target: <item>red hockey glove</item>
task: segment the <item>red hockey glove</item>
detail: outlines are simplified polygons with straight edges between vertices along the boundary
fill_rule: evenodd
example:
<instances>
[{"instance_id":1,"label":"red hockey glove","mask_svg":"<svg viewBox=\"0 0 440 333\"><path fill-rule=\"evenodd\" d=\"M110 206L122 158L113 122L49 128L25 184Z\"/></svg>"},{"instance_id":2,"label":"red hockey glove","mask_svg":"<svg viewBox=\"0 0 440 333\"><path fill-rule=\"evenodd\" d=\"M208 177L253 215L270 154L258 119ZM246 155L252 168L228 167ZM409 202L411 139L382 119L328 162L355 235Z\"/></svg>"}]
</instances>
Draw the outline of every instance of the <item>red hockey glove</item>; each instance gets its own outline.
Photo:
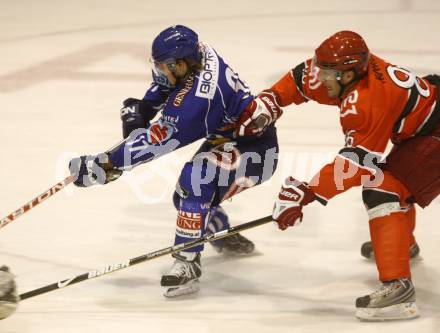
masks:
<instances>
[{"instance_id":1,"label":"red hockey glove","mask_svg":"<svg viewBox=\"0 0 440 333\"><path fill-rule=\"evenodd\" d=\"M284 230L290 226L294 226L296 224L300 224L303 218L302 207L315 200L315 194L306 184L297 180L292 177L285 178L285 180L279 193L278 198L275 202L272 218L277 222L279 229Z\"/></svg>"},{"instance_id":2,"label":"red hockey glove","mask_svg":"<svg viewBox=\"0 0 440 333\"><path fill-rule=\"evenodd\" d=\"M239 119L236 130L236 136L260 135L265 131L267 127L278 119L282 114L282 110L278 103L275 93L270 90L263 90L245 109Z\"/></svg>"}]
</instances>

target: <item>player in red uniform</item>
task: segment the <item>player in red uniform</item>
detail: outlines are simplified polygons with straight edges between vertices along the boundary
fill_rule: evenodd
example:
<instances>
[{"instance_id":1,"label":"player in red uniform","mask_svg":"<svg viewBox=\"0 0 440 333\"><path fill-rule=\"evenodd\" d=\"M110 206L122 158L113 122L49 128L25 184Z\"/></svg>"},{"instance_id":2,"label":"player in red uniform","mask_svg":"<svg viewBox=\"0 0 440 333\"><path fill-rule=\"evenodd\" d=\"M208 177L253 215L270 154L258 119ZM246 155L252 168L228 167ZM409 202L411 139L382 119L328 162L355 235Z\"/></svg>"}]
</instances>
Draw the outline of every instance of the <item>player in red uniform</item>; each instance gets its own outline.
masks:
<instances>
[{"instance_id":1,"label":"player in red uniform","mask_svg":"<svg viewBox=\"0 0 440 333\"><path fill-rule=\"evenodd\" d=\"M270 88L280 106L303 103L312 100L321 104L334 105L340 107L340 121L345 138L345 144L332 163L325 165L309 183L300 182L291 177L285 180L275 205L273 216L282 230L302 220L302 207L315 200L325 205L330 199L354 186L363 185L363 198L369 217L371 241L382 286L375 293L356 299L356 316L361 319L372 320L404 319L417 317L419 313L415 301L415 292L410 273L410 247L416 245L413 233L415 222L415 203L422 207L427 206L440 192L440 110L439 93L440 77L432 75L421 79L407 70L389 63L370 52L362 37L352 31L341 31L331 36L316 49L314 57L295 67ZM395 147L385 159L384 153L390 139Z\"/></svg>"}]
</instances>

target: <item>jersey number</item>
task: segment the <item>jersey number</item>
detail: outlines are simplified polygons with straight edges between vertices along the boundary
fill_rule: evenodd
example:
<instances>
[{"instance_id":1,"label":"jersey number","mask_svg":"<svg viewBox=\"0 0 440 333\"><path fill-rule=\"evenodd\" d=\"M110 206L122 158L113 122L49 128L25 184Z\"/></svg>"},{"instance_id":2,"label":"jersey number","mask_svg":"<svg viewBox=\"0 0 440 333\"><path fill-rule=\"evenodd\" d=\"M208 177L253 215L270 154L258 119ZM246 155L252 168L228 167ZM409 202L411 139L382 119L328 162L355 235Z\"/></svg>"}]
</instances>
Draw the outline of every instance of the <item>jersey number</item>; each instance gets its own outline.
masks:
<instances>
[{"instance_id":1,"label":"jersey number","mask_svg":"<svg viewBox=\"0 0 440 333\"><path fill-rule=\"evenodd\" d=\"M407 89L411 89L415 85L417 90L421 96L426 97L430 96L430 92L428 86L414 74L407 70L402 68L392 66L388 66L387 71L391 79L394 83L400 87ZM421 86L421 82L425 87L425 88Z\"/></svg>"},{"instance_id":2,"label":"jersey number","mask_svg":"<svg viewBox=\"0 0 440 333\"><path fill-rule=\"evenodd\" d=\"M236 92L242 91L245 93L249 93L250 91L249 87L239 78L238 74L233 71L230 67L227 67L225 71L226 79L231 88Z\"/></svg>"},{"instance_id":3,"label":"jersey number","mask_svg":"<svg viewBox=\"0 0 440 333\"><path fill-rule=\"evenodd\" d=\"M342 118L350 114L352 114L356 115L357 111L355 105L357 103L359 94L358 94L357 90L354 90L345 98L341 105L341 111L340 117ZM352 108L348 109L348 107L350 104ZM345 108L346 110L342 112Z\"/></svg>"}]
</instances>

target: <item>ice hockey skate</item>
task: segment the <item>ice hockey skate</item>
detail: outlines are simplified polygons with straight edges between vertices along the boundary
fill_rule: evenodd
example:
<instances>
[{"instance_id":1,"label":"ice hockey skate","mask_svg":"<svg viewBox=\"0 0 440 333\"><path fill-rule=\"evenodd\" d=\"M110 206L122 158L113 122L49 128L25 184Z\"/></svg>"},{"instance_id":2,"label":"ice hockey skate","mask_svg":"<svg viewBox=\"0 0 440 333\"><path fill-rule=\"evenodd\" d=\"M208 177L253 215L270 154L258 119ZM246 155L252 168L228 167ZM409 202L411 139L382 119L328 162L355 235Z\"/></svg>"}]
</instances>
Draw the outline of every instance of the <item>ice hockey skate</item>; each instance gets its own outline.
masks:
<instances>
[{"instance_id":1,"label":"ice hockey skate","mask_svg":"<svg viewBox=\"0 0 440 333\"><path fill-rule=\"evenodd\" d=\"M371 260L375 260L374 252L371 241L366 241L368 242L363 243L361 247L361 255L367 259ZM417 243L414 243L410 248L410 259L413 261L423 260L419 254L420 252L420 249Z\"/></svg>"},{"instance_id":2,"label":"ice hockey skate","mask_svg":"<svg viewBox=\"0 0 440 333\"><path fill-rule=\"evenodd\" d=\"M218 253L221 253L226 256L230 256L248 254L253 252L255 248L254 243L245 237L238 233L229 237L210 242L210 243ZM230 228L229 219L224 209L220 206L216 206L211 209L211 216L207 228L207 233L214 233Z\"/></svg>"},{"instance_id":3,"label":"ice hockey skate","mask_svg":"<svg viewBox=\"0 0 440 333\"><path fill-rule=\"evenodd\" d=\"M200 290L198 278L202 275L200 260L200 253L195 253L181 252L179 253L173 254L175 261L169 272L161 277L161 285L163 288L163 293L165 297L174 297L194 293Z\"/></svg>"},{"instance_id":4,"label":"ice hockey skate","mask_svg":"<svg viewBox=\"0 0 440 333\"><path fill-rule=\"evenodd\" d=\"M14 277L7 266L1 266L0 269L0 319L4 319L8 317L16 311L18 304L19 298L17 294L15 280L14 282Z\"/></svg>"},{"instance_id":5,"label":"ice hockey skate","mask_svg":"<svg viewBox=\"0 0 440 333\"><path fill-rule=\"evenodd\" d=\"M381 321L396 320L411 319L419 317L419 311L415 302L415 290L412 281L409 279L405 278L384 283L378 290L369 295L359 297L356 301L356 317L362 320L371 321Z\"/></svg>"},{"instance_id":6,"label":"ice hockey skate","mask_svg":"<svg viewBox=\"0 0 440 333\"><path fill-rule=\"evenodd\" d=\"M245 237L238 233L226 238L211 242L211 244L218 253L221 253L226 256L233 256L238 255L249 254L253 252L255 248L254 243Z\"/></svg>"}]
</instances>

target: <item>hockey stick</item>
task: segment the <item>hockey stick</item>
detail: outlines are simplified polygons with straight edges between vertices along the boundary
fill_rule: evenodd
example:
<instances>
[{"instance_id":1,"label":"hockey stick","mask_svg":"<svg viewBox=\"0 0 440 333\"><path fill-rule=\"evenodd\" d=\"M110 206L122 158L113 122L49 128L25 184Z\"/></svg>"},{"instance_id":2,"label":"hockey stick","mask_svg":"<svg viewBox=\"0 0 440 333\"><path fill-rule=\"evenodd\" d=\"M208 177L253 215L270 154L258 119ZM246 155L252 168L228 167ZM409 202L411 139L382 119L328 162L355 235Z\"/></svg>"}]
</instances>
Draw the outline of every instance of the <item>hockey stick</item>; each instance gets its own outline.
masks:
<instances>
[{"instance_id":1,"label":"hockey stick","mask_svg":"<svg viewBox=\"0 0 440 333\"><path fill-rule=\"evenodd\" d=\"M262 225L272 221L272 216L267 216L262 218L255 220L215 233L207 235L192 241L172 246L146 254L120 262L106 266L100 269L95 270L67 279L21 294L20 299L22 300L46 293L55 290L59 289L87 280L98 277L147 261L163 256L188 249L212 241L231 236L242 231Z\"/></svg>"},{"instance_id":2,"label":"hockey stick","mask_svg":"<svg viewBox=\"0 0 440 333\"><path fill-rule=\"evenodd\" d=\"M0 228L2 228L10 223L25 213L53 195L71 183L75 180L75 176L68 176L62 181L56 184L49 189L33 199L24 205L7 216L0 220Z\"/></svg>"},{"instance_id":3,"label":"hockey stick","mask_svg":"<svg viewBox=\"0 0 440 333\"><path fill-rule=\"evenodd\" d=\"M72 175L65 178L65 179L51 187L51 188L41 194L25 204L10 214L0 220L0 228L2 228L10 223L28 211L47 199L64 188L75 180L75 176ZM120 145L124 140L123 140L108 150L107 149L107 153L111 151Z\"/></svg>"}]
</instances>

